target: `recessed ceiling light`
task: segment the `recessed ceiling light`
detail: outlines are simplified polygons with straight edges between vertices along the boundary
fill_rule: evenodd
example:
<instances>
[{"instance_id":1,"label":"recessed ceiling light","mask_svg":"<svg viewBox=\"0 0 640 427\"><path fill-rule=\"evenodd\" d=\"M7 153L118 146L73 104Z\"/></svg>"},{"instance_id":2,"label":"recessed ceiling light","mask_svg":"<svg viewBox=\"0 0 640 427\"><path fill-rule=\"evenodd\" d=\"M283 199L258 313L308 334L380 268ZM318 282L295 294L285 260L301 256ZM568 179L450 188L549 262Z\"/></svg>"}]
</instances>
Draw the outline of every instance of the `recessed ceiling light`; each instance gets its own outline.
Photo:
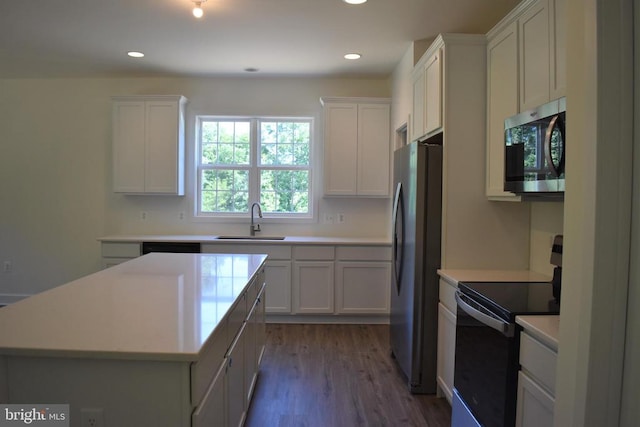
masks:
<instances>
[{"instance_id":1,"label":"recessed ceiling light","mask_svg":"<svg viewBox=\"0 0 640 427\"><path fill-rule=\"evenodd\" d=\"M127 52L127 55L134 58L141 58L145 56L144 53L137 51L131 51Z\"/></svg>"},{"instance_id":2,"label":"recessed ceiling light","mask_svg":"<svg viewBox=\"0 0 640 427\"><path fill-rule=\"evenodd\" d=\"M353 4L357 5L358 4L362 4L366 2L368 0L343 0L344 2L349 4Z\"/></svg>"},{"instance_id":3,"label":"recessed ceiling light","mask_svg":"<svg viewBox=\"0 0 640 427\"><path fill-rule=\"evenodd\" d=\"M258 72L259 70L258 68L250 67L244 69L245 72L249 72L251 73Z\"/></svg>"},{"instance_id":4,"label":"recessed ceiling light","mask_svg":"<svg viewBox=\"0 0 640 427\"><path fill-rule=\"evenodd\" d=\"M344 57L346 59L352 60L359 59L361 58L361 54L357 53L347 53L349 54L345 54Z\"/></svg>"}]
</instances>

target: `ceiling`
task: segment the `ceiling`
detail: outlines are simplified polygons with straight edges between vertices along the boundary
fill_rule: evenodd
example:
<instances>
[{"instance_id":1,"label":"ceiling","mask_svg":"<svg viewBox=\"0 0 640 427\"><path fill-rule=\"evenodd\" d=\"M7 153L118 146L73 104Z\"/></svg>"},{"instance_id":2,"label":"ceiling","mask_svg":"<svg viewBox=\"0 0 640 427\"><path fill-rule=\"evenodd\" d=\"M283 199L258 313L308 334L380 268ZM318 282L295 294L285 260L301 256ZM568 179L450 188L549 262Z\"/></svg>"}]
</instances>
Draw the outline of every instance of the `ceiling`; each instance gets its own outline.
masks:
<instances>
[{"instance_id":1,"label":"ceiling","mask_svg":"<svg viewBox=\"0 0 640 427\"><path fill-rule=\"evenodd\" d=\"M1 0L0 5L0 78L143 76L207 76L247 74L246 68L258 68L257 75L300 76L385 76L390 74L413 40L432 39L442 32L485 33L517 4L520 0L370 0L361 6L349 5L340 0L208 0L203 3L204 17L198 20L191 13L194 4L189 0ZM349 52L361 52L362 58L355 61L344 60L343 55ZM133 49L145 52L145 58L133 59L125 54Z\"/></svg>"}]
</instances>

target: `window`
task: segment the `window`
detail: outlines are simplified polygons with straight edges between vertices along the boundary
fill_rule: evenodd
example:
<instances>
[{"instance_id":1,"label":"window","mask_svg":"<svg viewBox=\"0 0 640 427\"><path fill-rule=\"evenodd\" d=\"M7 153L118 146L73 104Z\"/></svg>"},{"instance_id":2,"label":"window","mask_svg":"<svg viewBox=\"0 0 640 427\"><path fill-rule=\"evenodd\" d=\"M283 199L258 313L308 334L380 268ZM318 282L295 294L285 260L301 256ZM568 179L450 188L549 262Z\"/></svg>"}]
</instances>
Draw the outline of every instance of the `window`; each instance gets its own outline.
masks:
<instances>
[{"instance_id":1,"label":"window","mask_svg":"<svg viewBox=\"0 0 640 427\"><path fill-rule=\"evenodd\" d=\"M204 217L235 216L247 216L251 203L259 202L266 217L308 218L312 216L311 171L312 118L235 118L199 116L197 120L197 141L198 145L197 168L197 214Z\"/></svg>"}]
</instances>

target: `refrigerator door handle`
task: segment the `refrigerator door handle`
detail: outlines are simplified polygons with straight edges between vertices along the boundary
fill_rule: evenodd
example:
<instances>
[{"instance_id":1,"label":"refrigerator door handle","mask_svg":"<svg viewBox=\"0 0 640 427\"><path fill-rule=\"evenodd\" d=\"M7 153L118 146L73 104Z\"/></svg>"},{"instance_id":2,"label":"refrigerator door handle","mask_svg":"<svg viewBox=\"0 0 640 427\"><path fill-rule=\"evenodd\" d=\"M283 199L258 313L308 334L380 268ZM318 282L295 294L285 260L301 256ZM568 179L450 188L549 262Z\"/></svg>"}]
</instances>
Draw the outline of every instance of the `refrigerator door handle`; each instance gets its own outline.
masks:
<instances>
[{"instance_id":1,"label":"refrigerator door handle","mask_svg":"<svg viewBox=\"0 0 640 427\"><path fill-rule=\"evenodd\" d=\"M402 198L402 183L398 182L395 195L393 213L393 263L392 263L394 271L396 290L399 296L401 286L404 251L403 247L404 243L404 210Z\"/></svg>"},{"instance_id":2,"label":"refrigerator door handle","mask_svg":"<svg viewBox=\"0 0 640 427\"><path fill-rule=\"evenodd\" d=\"M455 299L460 309L476 320L508 337L513 337L515 332L515 327L514 325L503 320L495 317L487 312L480 311L482 307L473 307L468 300L458 289L455 294Z\"/></svg>"}]
</instances>

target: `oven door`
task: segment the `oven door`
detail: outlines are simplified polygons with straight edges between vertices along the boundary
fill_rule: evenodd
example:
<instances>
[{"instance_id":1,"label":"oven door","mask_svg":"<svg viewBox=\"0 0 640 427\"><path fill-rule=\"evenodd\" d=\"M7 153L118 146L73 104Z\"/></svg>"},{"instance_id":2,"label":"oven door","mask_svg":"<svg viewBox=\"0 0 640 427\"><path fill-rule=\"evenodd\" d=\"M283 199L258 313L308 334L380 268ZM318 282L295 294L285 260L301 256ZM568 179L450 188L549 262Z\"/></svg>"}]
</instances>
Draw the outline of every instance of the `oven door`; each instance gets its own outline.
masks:
<instances>
[{"instance_id":1,"label":"oven door","mask_svg":"<svg viewBox=\"0 0 640 427\"><path fill-rule=\"evenodd\" d=\"M516 325L504 321L480 304L458 290L456 294L457 306L454 388L461 402L453 406L452 427L472 425L468 422L470 415L481 426L513 426L515 419L518 361L518 341L514 333Z\"/></svg>"}]
</instances>

